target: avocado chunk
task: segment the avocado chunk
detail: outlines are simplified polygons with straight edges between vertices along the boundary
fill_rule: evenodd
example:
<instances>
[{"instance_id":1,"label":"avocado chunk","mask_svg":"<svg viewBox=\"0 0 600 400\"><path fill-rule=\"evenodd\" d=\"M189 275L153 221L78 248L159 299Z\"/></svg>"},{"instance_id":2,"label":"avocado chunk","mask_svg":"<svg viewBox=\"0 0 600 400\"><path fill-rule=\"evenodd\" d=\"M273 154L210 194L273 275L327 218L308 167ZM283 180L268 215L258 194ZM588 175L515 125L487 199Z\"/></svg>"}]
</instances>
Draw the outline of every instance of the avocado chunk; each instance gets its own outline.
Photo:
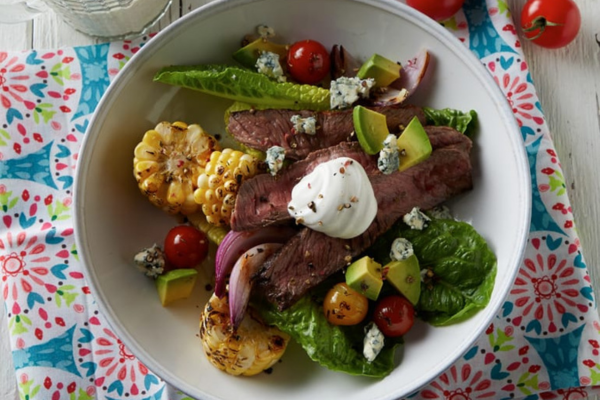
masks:
<instances>
[{"instance_id":1,"label":"avocado chunk","mask_svg":"<svg viewBox=\"0 0 600 400\"><path fill-rule=\"evenodd\" d=\"M426 132L417 117L414 117L399 137L397 143L400 154L400 165L399 170L402 171L424 161L431 155L432 147Z\"/></svg>"},{"instance_id":2,"label":"avocado chunk","mask_svg":"<svg viewBox=\"0 0 600 400\"><path fill-rule=\"evenodd\" d=\"M410 257L400 261L392 261L383 268L386 272L386 280L414 305L418 303L421 291L421 281L419 261L415 255L411 255Z\"/></svg>"},{"instance_id":3,"label":"avocado chunk","mask_svg":"<svg viewBox=\"0 0 600 400\"><path fill-rule=\"evenodd\" d=\"M385 115L359 105L353 108L353 119L354 129L359 142L364 151L370 155L376 155L384 146L383 142L389 134Z\"/></svg>"},{"instance_id":4,"label":"avocado chunk","mask_svg":"<svg viewBox=\"0 0 600 400\"><path fill-rule=\"evenodd\" d=\"M388 87L393 81L397 80L400 76L401 65L386 58L378 54L373 54L361 67L357 73L357 75L360 79L373 78L375 81L375 87Z\"/></svg>"},{"instance_id":5,"label":"avocado chunk","mask_svg":"<svg viewBox=\"0 0 600 400\"><path fill-rule=\"evenodd\" d=\"M190 296L196 282L198 273L197 270L188 268L189 269L175 269L161 275L159 275L155 282L155 283L162 306L166 306L177 300L188 298Z\"/></svg>"},{"instance_id":6,"label":"avocado chunk","mask_svg":"<svg viewBox=\"0 0 600 400\"><path fill-rule=\"evenodd\" d=\"M289 45L284 45L276 44L263 38L259 38L236 51L233 55L234 59L245 67L255 70L256 61L259 57L261 52L272 52L278 54L282 61L287 55Z\"/></svg>"},{"instance_id":7,"label":"avocado chunk","mask_svg":"<svg viewBox=\"0 0 600 400\"><path fill-rule=\"evenodd\" d=\"M362 294L369 299L373 300L377 299L383 285L382 270L381 264L378 263L368 256L364 256L364 257L354 262L347 268L345 276L346 278L346 283L349 287Z\"/></svg>"}]
</instances>

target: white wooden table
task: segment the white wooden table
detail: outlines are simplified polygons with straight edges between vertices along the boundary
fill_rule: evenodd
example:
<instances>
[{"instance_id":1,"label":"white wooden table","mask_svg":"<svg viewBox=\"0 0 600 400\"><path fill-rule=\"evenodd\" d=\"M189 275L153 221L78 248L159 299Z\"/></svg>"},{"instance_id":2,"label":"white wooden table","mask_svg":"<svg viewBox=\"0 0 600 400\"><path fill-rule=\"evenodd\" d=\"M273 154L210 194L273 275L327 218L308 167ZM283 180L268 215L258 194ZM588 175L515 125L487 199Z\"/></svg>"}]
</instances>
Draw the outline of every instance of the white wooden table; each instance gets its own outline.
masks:
<instances>
[{"instance_id":1,"label":"white wooden table","mask_svg":"<svg viewBox=\"0 0 600 400\"><path fill-rule=\"evenodd\" d=\"M575 0L580 8L582 16L582 29L577 39L566 48L558 50L542 49L524 41L523 46L531 71L564 172L573 208L577 228L583 247L583 251L596 291L597 299L600 294L600 225L600 42L600 2L596 0ZM97 41L74 30L50 11L31 22L0 26L0 50L52 49L57 47L93 44ZM0 315L0 400L19 400L10 351L5 315ZM158 24L158 28L162 28L193 9L211 0L173 0L173 4L165 16ZM515 21L519 21L519 11L526 0L507 0L514 14ZM0 296L0 310L4 308Z\"/></svg>"}]
</instances>

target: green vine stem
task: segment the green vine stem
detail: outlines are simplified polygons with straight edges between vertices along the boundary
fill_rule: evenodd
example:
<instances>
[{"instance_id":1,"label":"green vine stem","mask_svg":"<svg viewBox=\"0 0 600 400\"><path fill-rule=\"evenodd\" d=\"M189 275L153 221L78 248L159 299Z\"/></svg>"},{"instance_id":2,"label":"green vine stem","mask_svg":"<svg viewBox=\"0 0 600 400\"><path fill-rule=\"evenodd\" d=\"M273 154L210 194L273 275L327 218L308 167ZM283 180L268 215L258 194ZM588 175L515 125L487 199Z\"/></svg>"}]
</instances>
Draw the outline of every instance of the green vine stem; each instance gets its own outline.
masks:
<instances>
[{"instance_id":1,"label":"green vine stem","mask_svg":"<svg viewBox=\"0 0 600 400\"><path fill-rule=\"evenodd\" d=\"M544 32L546 27L561 26L565 24L555 23L547 20L544 16L539 16L534 19L529 27L523 29L525 33L533 32L539 29L539 31L535 36L526 38L530 40L534 40L540 37Z\"/></svg>"}]
</instances>

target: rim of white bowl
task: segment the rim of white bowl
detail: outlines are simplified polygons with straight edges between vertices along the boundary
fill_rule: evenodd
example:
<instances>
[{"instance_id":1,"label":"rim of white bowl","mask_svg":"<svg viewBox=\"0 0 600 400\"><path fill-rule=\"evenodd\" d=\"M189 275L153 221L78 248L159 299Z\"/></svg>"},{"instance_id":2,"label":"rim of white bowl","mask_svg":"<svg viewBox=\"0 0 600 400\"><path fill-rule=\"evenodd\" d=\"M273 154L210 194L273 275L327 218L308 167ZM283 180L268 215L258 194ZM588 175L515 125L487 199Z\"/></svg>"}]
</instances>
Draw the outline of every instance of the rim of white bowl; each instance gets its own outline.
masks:
<instances>
[{"instance_id":1,"label":"rim of white bowl","mask_svg":"<svg viewBox=\"0 0 600 400\"><path fill-rule=\"evenodd\" d=\"M485 309L479 312L486 313L485 323L471 332L453 353L438 363L436 367L427 378L418 379L393 392L374 400L391 400L414 393L442 373L464 354L485 329L502 305L515 278L525 253L531 218L531 185L528 160L516 119L503 93L481 62L466 46L438 23L421 13L397 0L346 0L368 5L394 14L406 16L422 25L442 39L447 48L464 59L465 64L483 85L495 101L498 108L505 118L505 123L510 126L509 137L515 151L513 158L521 179L517 184L520 190L520 203L524 202L527 206L520 209L519 221L524 221L515 234L519 239L520 247L512 252L508 265L515 266L501 287L495 288L501 294L493 298ZM83 213L84 207L77 207L85 185L84 177L89 166L84 162L76 171L74 190L75 213L74 218L75 238L82 264L100 310L112 328L132 352L151 370L169 384L191 396L202 396L206 399L218 399L196 387L189 385L176 376L167 371L136 342L135 338L118 324L118 318L108 304L104 295L97 285L97 277L88 259L87 243L78 234L84 231ZM100 101L90 121L89 128L82 142L79 160L86 160L86 155L92 151L95 138L91 133L97 122L102 120L110 107L114 94L118 94L139 65L150 57L153 51L167 44L171 37L197 19L205 19L232 8L249 3L258 3L266 0L216 0L190 12L161 31L140 50L121 70Z\"/></svg>"}]
</instances>

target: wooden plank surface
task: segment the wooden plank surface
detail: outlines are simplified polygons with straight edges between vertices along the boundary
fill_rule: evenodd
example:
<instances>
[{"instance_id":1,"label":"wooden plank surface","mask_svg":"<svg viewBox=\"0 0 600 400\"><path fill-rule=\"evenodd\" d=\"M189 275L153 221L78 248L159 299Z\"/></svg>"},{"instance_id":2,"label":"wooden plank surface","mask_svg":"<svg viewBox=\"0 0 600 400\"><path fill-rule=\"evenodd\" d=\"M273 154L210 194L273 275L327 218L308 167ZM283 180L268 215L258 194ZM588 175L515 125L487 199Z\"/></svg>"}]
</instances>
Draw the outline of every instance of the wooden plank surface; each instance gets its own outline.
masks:
<instances>
[{"instance_id":1,"label":"wooden plank surface","mask_svg":"<svg viewBox=\"0 0 600 400\"><path fill-rule=\"evenodd\" d=\"M600 36L600 3L596 0L576 0L582 15L582 29L575 42L563 49L555 50L546 50L526 42L522 43L525 54L556 149L561 162L574 212L575 222L583 247L583 251L594 286L596 295L600 294L600 168L600 47L595 38ZM93 44L98 41L78 32L50 12L30 22L10 25L0 25L0 50L50 49L65 46ZM14 370L12 369L5 315L0 315L0 399L12 400L18 398ZM157 25L160 30L197 7L210 2L210 0L174 0L169 10ZM507 0L513 11L515 22L519 21L520 9L526 0ZM0 296L0 310L4 308Z\"/></svg>"}]
</instances>

